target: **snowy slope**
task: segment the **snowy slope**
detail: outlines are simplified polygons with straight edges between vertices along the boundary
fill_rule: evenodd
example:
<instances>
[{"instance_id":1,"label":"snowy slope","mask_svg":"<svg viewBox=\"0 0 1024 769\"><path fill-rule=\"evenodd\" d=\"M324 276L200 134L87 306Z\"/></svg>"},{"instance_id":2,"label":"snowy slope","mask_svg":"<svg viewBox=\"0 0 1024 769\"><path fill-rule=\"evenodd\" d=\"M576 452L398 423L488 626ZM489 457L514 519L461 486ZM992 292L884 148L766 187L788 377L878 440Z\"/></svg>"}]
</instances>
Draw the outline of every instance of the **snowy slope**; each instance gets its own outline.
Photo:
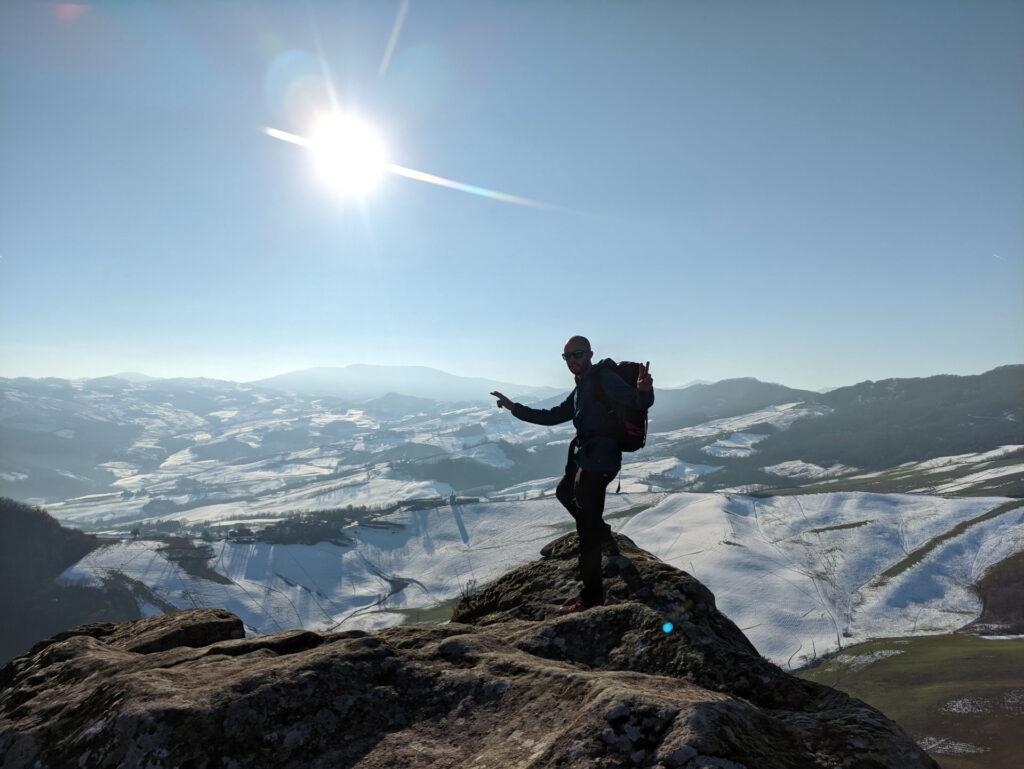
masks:
<instances>
[{"instance_id":1,"label":"snowy slope","mask_svg":"<svg viewBox=\"0 0 1024 769\"><path fill-rule=\"evenodd\" d=\"M1008 511L949 536L953 527L981 516L1008 501L1001 498L950 499L912 495L836 493L766 498L720 494L639 494L609 494L606 515L612 526L663 560L692 573L715 593L718 606L745 632L761 653L784 665L798 666L818 655L873 637L953 631L979 616L981 605L970 587L992 565L1024 548L1024 508ZM549 497L400 511L376 523L347 528L353 546L215 543L212 567L232 582L227 585L191 577L157 551L156 542L123 542L95 551L65 573L64 579L96 581L107 571L118 571L149 586L159 598L175 606L224 606L239 614L254 633L284 628L381 627L415 617L415 612L455 598L471 582L482 584L535 557L543 544L572 529L571 520L556 500ZM938 543L921 557L908 560L907 555L930 543ZM903 561L908 567L884 580L881 575Z\"/></svg>"},{"instance_id":2,"label":"snowy slope","mask_svg":"<svg viewBox=\"0 0 1024 769\"><path fill-rule=\"evenodd\" d=\"M686 439L710 437L739 433L759 424L769 424L779 430L785 430L797 420L828 414L833 410L823 404L801 403L797 402L772 406L742 415L712 420L698 425L665 432L656 432L649 436L648 445L659 445Z\"/></svg>"},{"instance_id":3,"label":"snowy slope","mask_svg":"<svg viewBox=\"0 0 1024 769\"><path fill-rule=\"evenodd\" d=\"M835 464L827 468L800 460L791 460L762 468L767 472L783 477L798 479L821 479L842 476L857 472L857 468L848 467L841 464Z\"/></svg>"},{"instance_id":4,"label":"snowy slope","mask_svg":"<svg viewBox=\"0 0 1024 769\"><path fill-rule=\"evenodd\" d=\"M755 445L769 436L765 434L739 432L731 435L726 438L720 439L702 448L703 452L715 457L749 457L756 453Z\"/></svg>"},{"instance_id":5,"label":"snowy slope","mask_svg":"<svg viewBox=\"0 0 1024 769\"><path fill-rule=\"evenodd\" d=\"M121 542L92 552L62 575L62 580L95 584L111 570L147 585L159 598L181 609L196 606L222 606L238 614L253 633L300 627L320 630L383 627L401 622L405 616L394 610L425 609L453 598L472 581L482 584L491 581L515 566L536 558L542 545L573 528L571 518L556 500L549 498L522 502L469 504L395 513L380 525L356 526L346 531L356 543L348 548L322 542L316 546L215 542L212 568L233 582L228 585L190 576L157 550L159 541ZM641 495L623 495L609 498L608 513L637 503Z\"/></svg>"},{"instance_id":6,"label":"snowy slope","mask_svg":"<svg viewBox=\"0 0 1024 769\"><path fill-rule=\"evenodd\" d=\"M850 469L838 464L832 468L818 468L816 491L827 491L841 483L845 489L855 483L865 490L903 491L918 494L941 495L958 495L979 494L987 496L1020 496L1017 491L1024 480L1024 445L1008 444L988 451L936 457L925 461L903 463L885 470L849 475ZM798 468L805 465L813 472L816 467L808 463L787 462L763 469L772 473L780 469L792 477L799 477L793 472L786 472L786 468ZM814 474L806 474L803 478L812 478Z\"/></svg>"},{"instance_id":7,"label":"snowy slope","mask_svg":"<svg viewBox=\"0 0 1024 769\"><path fill-rule=\"evenodd\" d=\"M884 495L853 492L764 498L723 495L672 494L658 505L633 517L620 530L642 547L670 563L691 572L715 593L719 608L736 622L761 652L781 664L799 665L816 656L872 637L955 630L979 615L982 606L969 587L989 566L1024 548L1024 510L1018 509L977 525L933 550L923 560L882 584L876 578L923 544L1007 501L1001 498L950 499L909 495Z\"/></svg>"},{"instance_id":8,"label":"snowy slope","mask_svg":"<svg viewBox=\"0 0 1024 769\"><path fill-rule=\"evenodd\" d=\"M639 461L625 461L618 476L624 490L635 491L652 491L652 482L658 482L650 476L660 476L677 479L684 482L694 481L700 477L718 471L721 467L694 463L689 463L674 457L660 459L650 459Z\"/></svg>"}]
</instances>

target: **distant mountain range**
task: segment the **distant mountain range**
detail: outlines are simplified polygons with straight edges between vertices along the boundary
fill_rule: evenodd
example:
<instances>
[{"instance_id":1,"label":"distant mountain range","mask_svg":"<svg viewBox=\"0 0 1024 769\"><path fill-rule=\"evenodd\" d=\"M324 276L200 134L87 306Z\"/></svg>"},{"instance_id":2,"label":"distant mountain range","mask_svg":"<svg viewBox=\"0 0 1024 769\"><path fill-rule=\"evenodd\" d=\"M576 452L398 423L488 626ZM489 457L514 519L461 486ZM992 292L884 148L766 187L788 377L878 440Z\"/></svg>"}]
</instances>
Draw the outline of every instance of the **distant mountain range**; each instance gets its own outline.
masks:
<instances>
[{"instance_id":1,"label":"distant mountain range","mask_svg":"<svg viewBox=\"0 0 1024 769\"><path fill-rule=\"evenodd\" d=\"M133 382L140 382L153 381L157 378L138 372L120 372L111 376L113 378Z\"/></svg>"},{"instance_id":2,"label":"distant mountain range","mask_svg":"<svg viewBox=\"0 0 1024 769\"><path fill-rule=\"evenodd\" d=\"M571 426L543 428L520 422L495 407L486 394L495 388L522 402L545 407L561 401L566 392L450 375L427 367L357 367L318 369L246 384L202 378L135 381L112 377L73 381L58 379L0 379L0 493L25 501L61 501L92 494L130 499L114 506L128 516L145 509L165 512L217 501L247 500L314 507L329 498L368 504L411 496L542 490L541 480L559 472ZM647 448L628 457L621 477L649 488L702 491L755 486L766 489L871 471L958 454L981 453L1024 443L1024 364L970 376L945 376L863 382L824 394L746 378L657 390ZM1019 476L1007 474L974 490L1016 495L1021 484ZM915 488L901 472L899 488ZM94 517L110 505L96 501Z\"/></svg>"},{"instance_id":3,"label":"distant mountain range","mask_svg":"<svg viewBox=\"0 0 1024 769\"><path fill-rule=\"evenodd\" d=\"M464 377L426 366L352 364L344 367L318 367L298 370L257 380L250 380L242 384L312 395L326 395L358 401L395 393L443 402L489 401L489 391L497 389L514 398L529 398L535 401L564 392L563 388L517 384L479 377ZM136 372L121 372L113 375L69 381L86 381L95 385L118 380L139 384L153 382L188 384L199 386L210 383L232 381L206 378L159 378ZM681 390L696 385L713 384L710 380L696 379L682 385L661 389Z\"/></svg>"},{"instance_id":4,"label":"distant mountain range","mask_svg":"<svg viewBox=\"0 0 1024 769\"><path fill-rule=\"evenodd\" d=\"M928 454L936 456L987 450L1003 444L1020 443L1024 433L1024 365L1001 366L978 376L941 375L923 378L890 379L842 387L817 396L816 401L830 408L830 413L815 421L812 429L807 422L797 423L762 447L765 453L780 458L798 446L804 459L821 463L855 463L864 469L880 469L919 459Z\"/></svg>"},{"instance_id":5,"label":"distant mountain range","mask_svg":"<svg viewBox=\"0 0 1024 769\"><path fill-rule=\"evenodd\" d=\"M502 391L510 397L542 398L559 392L557 388L529 386L476 377L463 377L425 366L390 366L354 364L345 367L313 368L292 372L248 383L254 386L290 391L307 395L327 395L354 400L369 399L389 393L394 393L446 402L479 402L489 400L489 393L494 390Z\"/></svg>"},{"instance_id":6,"label":"distant mountain range","mask_svg":"<svg viewBox=\"0 0 1024 769\"><path fill-rule=\"evenodd\" d=\"M656 410L650 412L658 431L671 430L703 423L708 421L756 411L770 405L799 402L817 402L820 397L818 393L786 387L782 385L762 382L754 378L735 378L708 384L695 384L679 389L656 389Z\"/></svg>"}]
</instances>

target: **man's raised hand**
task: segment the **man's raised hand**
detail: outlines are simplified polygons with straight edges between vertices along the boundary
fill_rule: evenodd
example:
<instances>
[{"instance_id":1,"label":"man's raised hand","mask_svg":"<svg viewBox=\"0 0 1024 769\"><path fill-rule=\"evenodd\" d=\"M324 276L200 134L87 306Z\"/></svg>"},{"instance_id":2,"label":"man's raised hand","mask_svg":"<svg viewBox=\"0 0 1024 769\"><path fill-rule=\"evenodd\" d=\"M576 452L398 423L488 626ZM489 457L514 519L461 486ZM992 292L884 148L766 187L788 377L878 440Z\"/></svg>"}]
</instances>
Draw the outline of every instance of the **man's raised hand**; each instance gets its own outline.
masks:
<instances>
[{"instance_id":1,"label":"man's raised hand","mask_svg":"<svg viewBox=\"0 0 1024 769\"><path fill-rule=\"evenodd\" d=\"M637 389L646 392L653 390L653 379L650 374L650 363L649 361L644 364L640 364L637 385Z\"/></svg>"},{"instance_id":2,"label":"man's raised hand","mask_svg":"<svg viewBox=\"0 0 1024 769\"><path fill-rule=\"evenodd\" d=\"M497 408L505 408L511 411L514 405L514 404L508 397L497 391L493 391L489 394L497 398Z\"/></svg>"}]
</instances>

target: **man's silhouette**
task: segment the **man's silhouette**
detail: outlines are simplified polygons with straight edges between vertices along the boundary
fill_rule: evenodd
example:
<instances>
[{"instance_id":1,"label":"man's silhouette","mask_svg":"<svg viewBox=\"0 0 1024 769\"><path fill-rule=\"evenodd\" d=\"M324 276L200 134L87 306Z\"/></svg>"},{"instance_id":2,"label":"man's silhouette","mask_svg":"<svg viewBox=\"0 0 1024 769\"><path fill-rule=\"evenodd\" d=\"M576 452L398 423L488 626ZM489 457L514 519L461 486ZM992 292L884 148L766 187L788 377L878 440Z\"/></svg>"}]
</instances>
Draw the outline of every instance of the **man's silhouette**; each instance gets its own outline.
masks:
<instances>
[{"instance_id":1,"label":"man's silhouette","mask_svg":"<svg viewBox=\"0 0 1024 769\"><path fill-rule=\"evenodd\" d=\"M629 386L616 372L613 361L606 359L592 365L593 354L588 339L574 335L566 342L562 356L575 378L576 387L560 405L550 409L534 409L512 401L498 391L490 393L497 399L498 407L507 409L520 420L543 425L555 425L572 420L578 433L569 446L565 473L556 490L556 496L574 517L579 537L579 564L583 587L578 600L563 607L563 611L575 611L603 604L604 594L601 572L601 543L608 540L613 554L619 553L610 528L602 519L606 488L621 468L621 451L618 443L619 417L611 407L613 403L633 409L649 409L654 401L653 384L648 364L641 364L636 387Z\"/></svg>"}]
</instances>

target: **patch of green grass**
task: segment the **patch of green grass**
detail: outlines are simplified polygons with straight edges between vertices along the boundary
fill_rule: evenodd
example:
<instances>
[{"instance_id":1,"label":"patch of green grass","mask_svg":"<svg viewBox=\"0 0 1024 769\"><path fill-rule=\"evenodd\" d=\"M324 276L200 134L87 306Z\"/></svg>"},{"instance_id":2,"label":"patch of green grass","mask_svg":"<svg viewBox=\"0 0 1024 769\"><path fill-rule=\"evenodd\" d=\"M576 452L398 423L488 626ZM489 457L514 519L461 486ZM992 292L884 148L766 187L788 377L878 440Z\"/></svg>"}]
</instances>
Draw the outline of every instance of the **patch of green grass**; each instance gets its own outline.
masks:
<instances>
[{"instance_id":1,"label":"patch of green grass","mask_svg":"<svg viewBox=\"0 0 1024 769\"><path fill-rule=\"evenodd\" d=\"M851 647L816 666L797 673L800 677L832 686L868 703L899 723L919 744L934 745L929 750L944 769L1017 769L1024 764L1024 744L1020 737L1024 724L1024 639L989 640L964 634L877 640ZM977 747L981 752L955 752L955 744ZM946 739L946 747L934 742Z\"/></svg>"}]
</instances>

